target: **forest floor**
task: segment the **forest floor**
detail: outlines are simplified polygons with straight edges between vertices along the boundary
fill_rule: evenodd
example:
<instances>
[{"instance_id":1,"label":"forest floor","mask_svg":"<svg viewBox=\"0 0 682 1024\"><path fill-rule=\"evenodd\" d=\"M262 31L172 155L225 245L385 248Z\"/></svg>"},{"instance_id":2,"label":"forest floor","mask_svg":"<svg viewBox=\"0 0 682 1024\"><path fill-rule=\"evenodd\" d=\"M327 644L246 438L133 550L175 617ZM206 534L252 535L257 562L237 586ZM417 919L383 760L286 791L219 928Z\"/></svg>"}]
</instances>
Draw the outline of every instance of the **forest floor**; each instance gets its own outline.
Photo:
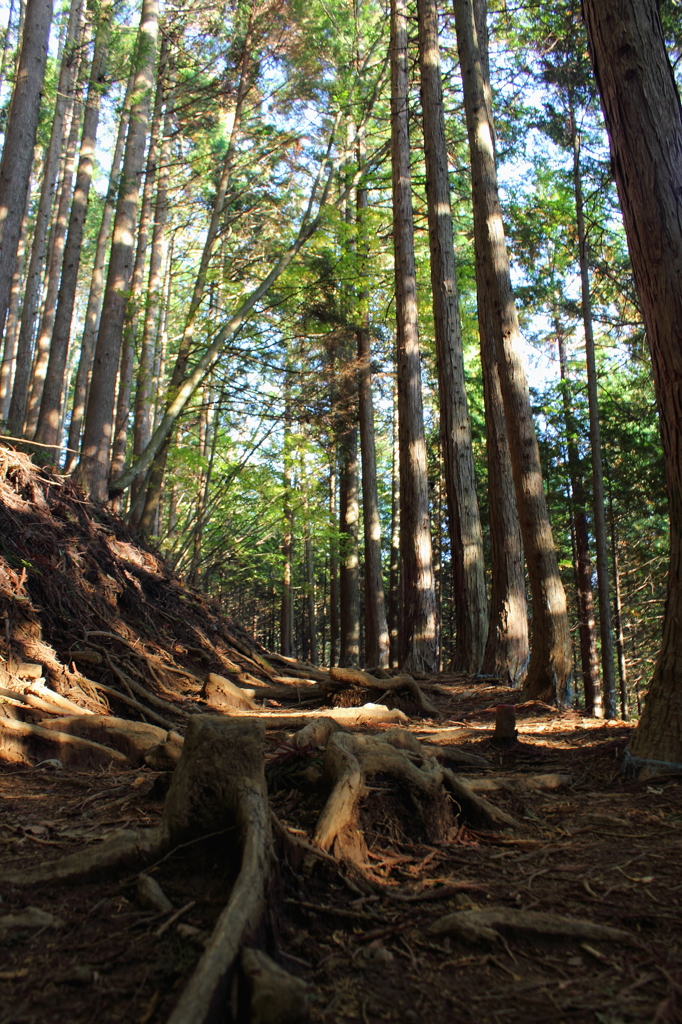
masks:
<instances>
[{"instance_id":1,"label":"forest floor","mask_svg":"<svg viewBox=\"0 0 682 1024\"><path fill-rule=\"evenodd\" d=\"M419 716L410 695L393 694L384 702L401 708L410 718L403 726L425 745L479 755L486 764L455 768L459 778L485 780L485 797L515 818L517 827L500 831L468 826L455 805L454 825L440 840L429 839L408 795L378 773L361 805L359 824L369 853L361 874L310 847L326 798L323 749L296 746L292 711L322 707L320 699L301 702L306 667L291 661L299 683L195 590L187 589L114 518L87 506L73 486L9 452L0 489L0 595L5 622L3 687L18 694L0 700L0 1024L158 1023L167 1019L192 973L235 882L238 869L228 827L173 849L146 868L174 905L164 912L147 906L138 888L139 866L131 863L71 886L51 880L26 887L1 880L3 872L27 873L78 850L96 848L115 830L153 827L160 821L173 765L123 762L90 765L81 757L51 752L45 736L34 734L19 750L11 723L44 723L50 714L21 700L49 691L89 712L138 719L155 715L181 735L191 713L237 714L208 706L201 683L209 670L271 693L274 679L289 678L290 700L266 698L250 716L266 721L265 772L275 830L278 871L271 889L266 943L274 960L307 983L312 1021L328 1024L395 1022L666 1024L682 1020L682 790L676 777L629 781L620 769L631 726L623 722L598 722L536 703L516 706L518 742L500 748L493 737L496 705L514 703L513 690L448 674L419 681L439 715ZM494 909L549 912L623 930L619 939L574 939L512 928L481 942L428 931L445 914ZM353 707L373 698L360 688L336 693L331 702ZM46 681L41 691L18 681L27 664L40 665ZM389 725L360 726L362 733L381 736Z\"/></svg>"}]
</instances>

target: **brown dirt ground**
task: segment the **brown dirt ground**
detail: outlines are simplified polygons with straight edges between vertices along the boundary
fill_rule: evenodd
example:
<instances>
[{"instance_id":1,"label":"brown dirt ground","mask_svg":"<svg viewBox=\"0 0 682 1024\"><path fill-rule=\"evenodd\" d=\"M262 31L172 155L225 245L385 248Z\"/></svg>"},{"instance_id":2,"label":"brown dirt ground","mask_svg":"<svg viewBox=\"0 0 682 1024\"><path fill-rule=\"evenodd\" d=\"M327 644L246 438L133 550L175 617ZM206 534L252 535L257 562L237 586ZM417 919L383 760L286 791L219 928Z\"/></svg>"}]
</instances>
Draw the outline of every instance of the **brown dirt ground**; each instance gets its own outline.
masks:
<instances>
[{"instance_id":1,"label":"brown dirt ground","mask_svg":"<svg viewBox=\"0 0 682 1024\"><path fill-rule=\"evenodd\" d=\"M680 914L681 792L677 781L624 782L619 774L619 753L630 729L623 723L598 724L540 706L519 709L519 748L499 753L490 743L490 708L510 696L508 690L448 682L449 697L433 697L459 712L437 723L413 722L418 733L433 739L465 722L473 732L461 746L486 756L506 774L568 772L576 782L557 793L495 794L494 800L523 822L518 834L496 834L459 827L447 841L432 846L421 840L410 809L378 783L364 807L362 823L371 853L372 874L386 894L363 895L343 873L308 855L291 864L282 850L279 882L273 895L276 921L276 954L283 966L309 983L315 1022L383 1021L476 1022L670 1022L682 1020L682 918ZM182 936L174 926L156 936L165 918L138 905L134 872L123 870L106 879L73 887L43 886L28 891L1 886L3 914L28 903L57 915L64 927L39 932L11 932L4 940L0 975L2 1024L108 1021L163 1021L200 955L202 935L209 931L225 902L234 872L229 833L175 853L152 871L178 910L193 901L179 920L200 930L199 936ZM27 866L97 841L112 828L150 826L158 820L168 777L146 770L86 772L0 764L0 837L7 865ZM627 929L635 937L632 946L572 942L550 945L516 938L495 948L470 948L426 935L427 924L453 910L491 906L553 911ZM269 735L267 772L273 810L296 834L310 837L325 797L314 777L321 754L299 754L283 732Z\"/></svg>"},{"instance_id":2,"label":"brown dirt ground","mask_svg":"<svg viewBox=\"0 0 682 1024\"><path fill-rule=\"evenodd\" d=\"M457 745L488 758L492 767L469 774L522 776L555 772L571 775L572 784L554 792L496 792L489 797L521 822L515 832L474 831L460 820L444 841L430 844L421 833L414 809L381 777L374 779L360 819L370 851L370 895L338 866L278 842L279 866L266 942L277 961L309 984L313 1022L324 1024L404 1022L431 1024L541 1024L669 1024L682 1020L681 781L672 777L629 783L619 771L631 727L623 722L599 723L536 703L517 707L518 745L502 751L491 742L495 706L514 699L508 688L442 675L425 691L442 712L439 720L411 718L410 727L420 739ZM5 623L0 655L42 662L51 688L87 705L103 699L92 683L121 688L121 677L139 681L169 705L164 711L181 731L186 712L201 710L198 678L229 663L258 676L245 635L197 591L189 590L113 518L86 507L75 488L11 455L0 483L0 624ZM203 951L203 941L224 906L236 873L234 840L227 831L173 851L150 869L181 915L172 920L138 902L134 864L89 883L22 888L0 884L0 918L30 905L56 915L58 927L0 931L0 1024L110 1023L162 1024ZM171 776L145 768L89 771L6 761L0 757L0 862L22 869L79 850L119 828L156 825ZM538 941L514 936L489 948L429 936L427 925L454 910L489 906L553 911L628 930L631 944ZM266 773L272 808L291 833L309 840L326 797L321 753L295 750L291 730L271 728L266 744ZM104 653L101 666L78 670L71 656L87 645ZM113 698L112 711L123 715L131 709ZM358 694L348 693L339 703L358 703Z\"/></svg>"}]
</instances>

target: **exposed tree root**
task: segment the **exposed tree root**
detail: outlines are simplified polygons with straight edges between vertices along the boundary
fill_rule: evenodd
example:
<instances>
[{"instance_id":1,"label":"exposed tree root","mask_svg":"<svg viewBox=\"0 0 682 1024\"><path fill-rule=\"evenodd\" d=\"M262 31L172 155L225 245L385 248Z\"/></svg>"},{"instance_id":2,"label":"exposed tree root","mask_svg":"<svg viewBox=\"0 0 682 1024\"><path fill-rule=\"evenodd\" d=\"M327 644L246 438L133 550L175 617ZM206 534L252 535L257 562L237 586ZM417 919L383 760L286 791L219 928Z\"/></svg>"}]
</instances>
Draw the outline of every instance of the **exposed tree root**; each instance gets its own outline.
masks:
<instances>
[{"instance_id":1,"label":"exposed tree root","mask_svg":"<svg viewBox=\"0 0 682 1024\"><path fill-rule=\"evenodd\" d=\"M167 729L172 729L173 725L168 719L151 710L130 696L121 693L113 688L98 682L93 682L90 684L98 690L132 708L141 714Z\"/></svg>"},{"instance_id":2,"label":"exposed tree root","mask_svg":"<svg viewBox=\"0 0 682 1024\"><path fill-rule=\"evenodd\" d=\"M131 721L110 716L89 715L60 718L43 723L45 728L76 736L118 751L124 755L130 764L136 766L142 764L148 752L154 745L164 743L171 737L182 743L182 737L178 734L150 724Z\"/></svg>"},{"instance_id":3,"label":"exposed tree root","mask_svg":"<svg viewBox=\"0 0 682 1024\"><path fill-rule=\"evenodd\" d=\"M484 794L497 792L505 790L509 792L520 793L543 791L555 791L565 786L569 786L573 783L573 779L570 775L562 774L544 774L537 775L488 776L467 779L467 786L474 792L478 794Z\"/></svg>"},{"instance_id":4,"label":"exposed tree root","mask_svg":"<svg viewBox=\"0 0 682 1024\"><path fill-rule=\"evenodd\" d=\"M113 869L148 863L163 853L169 845L167 833L162 829L136 830L119 830L110 834L101 844L25 871L6 871L0 873L0 881L19 886L27 886L51 882L58 883L74 883L109 873Z\"/></svg>"},{"instance_id":5,"label":"exposed tree root","mask_svg":"<svg viewBox=\"0 0 682 1024\"><path fill-rule=\"evenodd\" d=\"M8 758L26 760L52 758L59 759L62 763L82 767L105 767L114 762L125 765L129 762L124 754L95 742L48 728L10 719L1 718L0 723L0 749Z\"/></svg>"},{"instance_id":6,"label":"exposed tree root","mask_svg":"<svg viewBox=\"0 0 682 1024\"><path fill-rule=\"evenodd\" d=\"M367 780L378 775L388 775L408 793L430 840L442 840L453 823L453 813L448 791L453 795L464 813L477 824L494 828L515 826L516 822L508 815L473 793L450 771L441 767L436 760L425 755L419 743L406 730L389 730L382 739L339 732L330 735L326 747L325 768L335 784L319 819L313 841L320 848L359 866L366 862L366 848L358 824L359 803L367 792Z\"/></svg>"},{"instance_id":7,"label":"exposed tree root","mask_svg":"<svg viewBox=\"0 0 682 1024\"><path fill-rule=\"evenodd\" d=\"M225 677L214 673L209 673L207 680L202 689L202 696L210 706L219 709L239 708L245 710L256 710L256 705L253 699L254 691L242 689Z\"/></svg>"},{"instance_id":8,"label":"exposed tree root","mask_svg":"<svg viewBox=\"0 0 682 1024\"><path fill-rule=\"evenodd\" d=\"M443 768L443 775L448 789L456 800L467 820L476 826L484 828L497 829L518 828L518 822L510 815L474 792L469 788L468 784L464 782L449 769Z\"/></svg>"},{"instance_id":9,"label":"exposed tree root","mask_svg":"<svg viewBox=\"0 0 682 1024\"><path fill-rule=\"evenodd\" d=\"M382 694L404 690L408 691L416 701L424 715L428 717L440 717L440 712L424 695L421 688L412 675L402 674L394 677L378 679L367 672L359 669L334 667L330 671L329 675L332 681L374 690L380 690Z\"/></svg>"},{"instance_id":10,"label":"exposed tree root","mask_svg":"<svg viewBox=\"0 0 682 1024\"><path fill-rule=\"evenodd\" d=\"M240 980L245 979L247 992L249 1024L305 1024L310 1018L306 986L302 980L292 976L260 950L245 948L240 959Z\"/></svg>"},{"instance_id":11,"label":"exposed tree root","mask_svg":"<svg viewBox=\"0 0 682 1024\"><path fill-rule=\"evenodd\" d=\"M310 723L325 719L331 719L348 728L365 725L370 726L407 723L409 719L400 709L389 709L382 705L367 704L362 707L353 707L325 708L317 710L307 710L294 714L283 712L272 713L269 709L264 712L240 712L235 709L229 716L236 720L243 720L248 717L258 721L267 729L277 729L300 730Z\"/></svg>"},{"instance_id":12,"label":"exposed tree root","mask_svg":"<svg viewBox=\"0 0 682 1024\"><path fill-rule=\"evenodd\" d=\"M447 915L429 926L428 932L437 935L450 935L466 943L475 942L492 943L500 941L501 936L529 935L559 939L575 939L584 941L637 942L635 936L625 930L596 924L592 922L551 913L518 910L507 908L493 908L479 911L462 911Z\"/></svg>"}]
</instances>

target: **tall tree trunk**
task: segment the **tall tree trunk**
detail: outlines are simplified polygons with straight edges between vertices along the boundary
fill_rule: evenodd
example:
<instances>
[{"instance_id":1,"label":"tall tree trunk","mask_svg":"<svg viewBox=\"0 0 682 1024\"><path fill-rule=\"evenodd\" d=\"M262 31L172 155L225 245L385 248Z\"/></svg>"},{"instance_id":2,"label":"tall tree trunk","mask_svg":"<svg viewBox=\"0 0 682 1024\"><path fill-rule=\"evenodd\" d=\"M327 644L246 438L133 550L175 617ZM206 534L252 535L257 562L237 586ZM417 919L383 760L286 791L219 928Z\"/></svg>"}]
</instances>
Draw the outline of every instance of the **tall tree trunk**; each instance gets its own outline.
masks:
<instances>
[{"instance_id":1,"label":"tall tree trunk","mask_svg":"<svg viewBox=\"0 0 682 1024\"><path fill-rule=\"evenodd\" d=\"M332 445L329 473L329 511L330 553L329 594L330 610L329 616L330 624L330 666L338 665L339 637L339 582L338 497L337 493L338 481L338 459L335 438Z\"/></svg>"},{"instance_id":2,"label":"tall tree trunk","mask_svg":"<svg viewBox=\"0 0 682 1024\"><path fill-rule=\"evenodd\" d=\"M495 341L487 289L482 247L480 237L475 238L479 330L485 411L492 577L489 627L482 667L482 673L498 676L514 688L524 681L530 659L524 554L518 517L504 409L495 349Z\"/></svg>"},{"instance_id":3,"label":"tall tree trunk","mask_svg":"<svg viewBox=\"0 0 682 1024\"><path fill-rule=\"evenodd\" d=\"M591 563L589 547L585 492L579 457L576 425L569 388L564 334L561 326L556 320L554 326L558 344L561 380L561 388L571 490L571 509L575 542L575 563L577 583L578 613L582 673L586 713L600 719L603 713L597 650Z\"/></svg>"},{"instance_id":4,"label":"tall tree trunk","mask_svg":"<svg viewBox=\"0 0 682 1024\"><path fill-rule=\"evenodd\" d=\"M438 32L438 8L436 0L418 0L419 50L429 232L431 277L440 405L440 425L447 498L457 628L455 668L472 675L480 670L487 638L488 615L482 531L478 504L470 422L467 401L457 287Z\"/></svg>"},{"instance_id":5,"label":"tall tree trunk","mask_svg":"<svg viewBox=\"0 0 682 1024\"><path fill-rule=\"evenodd\" d=\"M613 637L609 580L608 553L599 412L597 390L597 376L589 274L588 243L585 220L580 161L580 140L576 124L573 99L570 95L570 125L573 153L573 176L578 234L582 313L585 337L591 452L592 456L593 504L599 607L602 676L603 680L604 711L607 718L612 719L617 715L616 702Z\"/></svg>"},{"instance_id":6,"label":"tall tree trunk","mask_svg":"<svg viewBox=\"0 0 682 1024\"><path fill-rule=\"evenodd\" d=\"M27 0L21 52L6 124L4 144L0 164L0 331L4 328L22 223L31 173L40 109L40 103L47 57L47 46L52 13L52 0Z\"/></svg>"},{"instance_id":7,"label":"tall tree trunk","mask_svg":"<svg viewBox=\"0 0 682 1024\"><path fill-rule=\"evenodd\" d=\"M16 371L8 420L9 432L19 437L23 431L30 380L35 323L40 298L47 247L48 228L55 195L56 183L65 140L65 126L73 101L78 64L76 42L81 22L82 3L74 2L70 10L65 51L62 57L49 143L45 157L42 186L32 234L31 253L26 279L16 357Z\"/></svg>"},{"instance_id":8,"label":"tall tree trunk","mask_svg":"<svg viewBox=\"0 0 682 1024\"><path fill-rule=\"evenodd\" d=\"M28 193L29 197L23 220L11 290L5 332L2 365L0 369L0 420L7 421L11 402L18 336L20 323L19 310L21 294L25 283L24 272L29 215L30 193L30 187Z\"/></svg>"},{"instance_id":9,"label":"tall tree trunk","mask_svg":"<svg viewBox=\"0 0 682 1024\"><path fill-rule=\"evenodd\" d=\"M612 560L614 579L615 612L614 621L620 688L621 718L628 720L627 669L625 654L622 601L620 579L618 552L618 542L611 489L609 485L609 510Z\"/></svg>"},{"instance_id":10,"label":"tall tree trunk","mask_svg":"<svg viewBox=\"0 0 682 1024\"><path fill-rule=\"evenodd\" d=\"M293 477L292 442L291 377L288 360L285 372L284 397L285 404L284 413L283 489L283 531L282 548L283 566L280 629L280 650L282 655L290 657L294 655L294 609L292 571L293 565L293 548L294 516L292 496Z\"/></svg>"},{"instance_id":11,"label":"tall tree trunk","mask_svg":"<svg viewBox=\"0 0 682 1024\"><path fill-rule=\"evenodd\" d=\"M492 302L492 317L519 518L533 602L533 624L531 658L523 695L527 699L549 699L562 703L572 674L572 653L565 592L559 574L557 557L544 494L540 459L521 352L521 340L509 269L498 191L492 126L486 101L485 82L472 0L454 0L457 35L464 90L464 98L471 157L475 231L479 234L488 294Z\"/></svg>"},{"instance_id":12,"label":"tall tree trunk","mask_svg":"<svg viewBox=\"0 0 682 1024\"><path fill-rule=\"evenodd\" d=\"M133 440L133 457L138 456L145 448L152 434L154 414L152 395L155 355L162 312L164 284L164 270L167 252L168 188L170 173L173 104L169 95L166 102L163 138L161 147L152 239L146 307L135 394L135 406ZM133 484L131 491L131 504L135 503L139 485Z\"/></svg>"},{"instance_id":13,"label":"tall tree trunk","mask_svg":"<svg viewBox=\"0 0 682 1024\"><path fill-rule=\"evenodd\" d=\"M397 403L397 388L393 398L392 478L391 528L390 543L388 621L390 649L390 668L397 669L400 664L400 646L402 603L400 563L400 457L398 401Z\"/></svg>"},{"instance_id":14,"label":"tall tree trunk","mask_svg":"<svg viewBox=\"0 0 682 1024\"><path fill-rule=\"evenodd\" d=\"M38 441L45 444L57 444L64 378L69 346L82 243L92 177L101 98L106 88L107 66L113 4L113 0L103 0L100 7L81 138L79 161L69 221L47 371L36 435Z\"/></svg>"},{"instance_id":15,"label":"tall tree trunk","mask_svg":"<svg viewBox=\"0 0 682 1024\"><path fill-rule=\"evenodd\" d=\"M167 69L167 39L165 34L162 39L158 64L156 90L150 130L144 181L138 222L136 254L124 318L121 360L110 473L110 481L114 480L121 472L125 464L128 441L130 413L140 308L143 301L143 286L150 227L152 222L153 202L159 152L159 136L162 118L165 88L164 79ZM120 500L120 494L113 498L115 508Z\"/></svg>"},{"instance_id":16,"label":"tall tree trunk","mask_svg":"<svg viewBox=\"0 0 682 1024\"><path fill-rule=\"evenodd\" d=\"M339 538L340 552L339 590L340 608L340 652L339 665L347 667L358 665L360 656L360 623L359 556L358 432L355 425L357 421L357 395L355 375L352 370L353 362L348 354L342 368L341 404L339 445L340 457ZM344 347L349 351L347 341Z\"/></svg>"},{"instance_id":17,"label":"tall tree trunk","mask_svg":"<svg viewBox=\"0 0 682 1024\"><path fill-rule=\"evenodd\" d=\"M387 668L389 661L389 637L386 616L381 553L381 527L378 497L370 353L370 340L368 327L366 323L356 327L358 351L358 382L359 416L362 460L362 489L365 567L365 663L370 666ZM359 198L359 202L366 202L366 191L363 198Z\"/></svg>"},{"instance_id":18,"label":"tall tree trunk","mask_svg":"<svg viewBox=\"0 0 682 1024\"><path fill-rule=\"evenodd\" d=\"M310 530L310 520L307 514L307 494L302 508L305 516L304 533L304 549L306 580L308 658L313 665L318 664L315 588L314 563L314 556L313 543Z\"/></svg>"},{"instance_id":19,"label":"tall tree trunk","mask_svg":"<svg viewBox=\"0 0 682 1024\"><path fill-rule=\"evenodd\" d=\"M72 411L67 445L68 449L65 469L65 473L71 473L76 465L93 361L104 287L104 272L113 216L119 184L119 178L125 143L129 113L129 105L135 80L134 71L129 78L120 117L109 177L109 182L96 243L95 253L74 392Z\"/></svg>"},{"instance_id":20,"label":"tall tree trunk","mask_svg":"<svg viewBox=\"0 0 682 1024\"><path fill-rule=\"evenodd\" d=\"M133 268L134 239L141 179L144 171L144 159L158 32L158 0L143 0L141 23L138 37L137 56L138 62L119 197L114 221L113 238L85 421L82 455L78 471L79 479L94 500L106 502L109 495L110 452L114 426L115 389L127 299Z\"/></svg>"},{"instance_id":21,"label":"tall tree trunk","mask_svg":"<svg viewBox=\"0 0 682 1024\"><path fill-rule=\"evenodd\" d=\"M8 60L8 54L10 51L10 39L12 32L12 23L14 19L15 5L15 0L10 0L8 15L7 26L3 34L2 49L2 56L0 59L0 90L4 83L7 70Z\"/></svg>"},{"instance_id":22,"label":"tall tree trunk","mask_svg":"<svg viewBox=\"0 0 682 1024\"><path fill-rule=\"evenodd\" d=\"M395 259L397 336L397 365L400 445L401 543L403 590L403 613L402 662L407 670L436 671L437 661L436 607L433 580L426 451L421 390L410 163L407 46L407 6L404 0L391 0L391 111L393 210L393 232Z\"/></svg>"},{"instance_id":23,"label":"tall tree trunk","mask_svg":"<svg viewBox=\"0 0 682 1024\"><path fill-rule=\"evenodd\" d=\"M670 558L662 643L640 723L630 746L637 757L681 763L682 759L682 476L682 360L682 225L679 214L682 191L682 107L667 53L656 0L612 0L607 4L593 0L583 0L583 12L610 143L612 160L635 279L651 353L665 459L670 521Z\"/></svg>"},{"instance_id":24,"label":"tall tree trunk","mask_svg":"<svg viewBox=\"0 0 682 1024\"><path fill-rule=\"evenodd\" d=\"M63 261L69 213L73 191L73 180L82 108L82 95L84 84L82 73L87 65L83 61L76 89L69 132L65 154L56 213L50 240L45 293L36 347L30 392L26 414L25 437L34 438L37 427L50 352L60 278ZM58 404L61 391L63 373L59 380Z\"/></svg>"},{"instance_id":25,"label":"tall tree trunk","mask_svg":"<svg viewBox=\"0 0 682 1024\"><path fill-rule=\"evenodd\" d=\"M195 321L206 291L206 279L218 235L231 177L245 103L251 84L253 23L256 3L252 3L249 10L249 18L240 63L239 79L229 142L223 162L211 216L193 289L189 307L169 386L169 395L171 399L176 395L185 379L194 340ZM142 533L147 532L165 469L171 438L171 430L153 457L153 465L147 476L147 494L139 523ZM145 475L139 473L136 486L144 486Z\"/></svg>"},{"instance_id":26,"label":"tall tree trunk","mask_svg":"<svg viewBox=\"0 0 682 1024\"><path fill-rule=\"evenodd\" d=\"M190 580L194 586L200 586L200 571L203 536L208 517L210 489L218 446L220 418L224 395L222 390L215 404L216 397L212 387L206 389L202 454L207 461L206 469L200 475L200 485L196 507L196 519L194 529L193 545L194 549L190 571Z\"/></svg>"}]
</instances>

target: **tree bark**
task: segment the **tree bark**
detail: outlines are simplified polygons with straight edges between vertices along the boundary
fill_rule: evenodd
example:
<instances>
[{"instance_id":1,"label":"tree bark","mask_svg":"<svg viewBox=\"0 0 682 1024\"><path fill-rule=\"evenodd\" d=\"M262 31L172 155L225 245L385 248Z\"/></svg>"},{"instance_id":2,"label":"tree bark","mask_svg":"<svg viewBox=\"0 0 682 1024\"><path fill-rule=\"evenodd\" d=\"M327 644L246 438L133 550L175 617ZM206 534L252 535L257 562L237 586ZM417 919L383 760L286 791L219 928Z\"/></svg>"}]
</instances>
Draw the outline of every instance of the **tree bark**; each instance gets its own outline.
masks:
<instances>
[{"instance_id":1,"label":"tree bark","mask_svg":"<svg viewBox=\"0 0 682 1024\"><path fill-rule=\"evenodd\" d=\"M308 657L311 664L318 665L315 586L313 541L311 536L310 521L307 514L308 504L306 496L303 512L306 516L306 521L304 525L304 548L306 580L307 623Z\"/></svg>"},{"instance_id":2,"label":"tree bark","mask_svg":"<svg viewBox=\"0 0 682 1024\"><path fill-rule=\"evenodd\" d=\"M134 239L141 179L144 172L144 157L158 33L158 0L143 0L137 51L138 62L120 190L113 230L113 238L85 422L82 455L78 472L79 479L92 499L107 502L109 494L108 482L114 425L115 390L128 292L133 270Z\"/></svg>"},{"instance_id":3,"label":"tree bark","mask_svg":"<svg viewBox=\"0 0 682 1024\"><path fill-rule=\"evenodd\" d=\"M483 673L498 676L514 687L523 683L530 659L524 554L518 516L501 388L495 350L495 340L483 264L482 246L478 235L475 240L479 327L485 410L492 576L489 628L482 668Z\"/></svg>"},{"instance_id":4,"label":"tree bark","mask_svg":"<svg viewBox=\"0 0 682 1024\"><path fill-rule=\"evenodd\" d=\"M293 480L293 465L291 448L292 420L290 366L287 358L284 387L284 440L283 463L283 526L282 551L283 565L280 628L280 651L284 657L294 657L294 612L292 572L294 535L294 516L292 496Z\"/></svg>"},{"instance_id":5,"label":"tree bark","mask_svg":"<svg viewBox=\"0 0 682 1024\"><path fill-rule=\"evenodd\" d=\"M577 427L570 397L564 335L560 324L555 321L555 331L558 343L561 381L561 388L571 490L571 509L575 542L575 560L581 663L586 714L601 718L603 713L597 650L591 563L589 547L585 494L577 440Z\"/></svg>"},{"instance_id":6,"label":"tree bark","mask_svg":"<svg viewBox=\"0 0 682 1024\"><path fill-rule=\"evenodd\" d=\"M605 505L595 353L588 257L588 243L585 221L580 162L580 140L577 129L572 96L570 102L570 120L573 154L573 174L578 234L582 313L585 337L590 434L592 461L594 529L596 552L604 706L604 714L611 720L617 716L616 701L613 638L608 560L608 540L606 526Z\"/></svg>"},{"instance_id":7,"label":"tree bark","mask_svg":"<svg viewBox=\"0 0 682 1024\"><path fill-rule=\"evenodd\" d=\"M150 260L147 299L136 384L133 441L133 458L142 453L150 438L153 428L154 408L152 397L155 352L162 309L164 282L164 269L167 252L168 190L170 168L172 133L172 98L167 96L163 138L161 147ZM138 488L134 484L131 490L131 503L134 503Z\"/></svg>"},{"instance_id":8,"label":"tree bark","mask_svg":"<svg viewBox=\"0 0 682 1024\"><path fill-rule=\"evenodd\" d=\"M47 56L47 46L52 13L52 0L27 0L20 57L7 119L0 169L0 329L4 328L10 293L33 159Z\"/></svg>"},{"instance_id":9,"label":"tree bark","mask_svg":"<svg viewBox=\"0 0 682 1024\"><path fill-rule=\"evenodd\" d=\"M609 487L609 503L612 563L613 567L615 607L614 623L619 675L621 712L622 720L627 720L629 716L628 708L627 679L627 666L625 656L622 601L621 594L618 549L618 543L611 491Z\"/></svg>"},{"instance_id":10,"label":"tree bark","mask_svg":"<svg viewBox=\"0 0 682 1024\"><path fill-rule=\"evenodd\" d=\"M75 42L80 24L82 4L74 3L71 8L67 29L67 44L61 61L57 95L54 108L50 138L45 157L43 178L40 197L34 225L29 264L26 279L16 357L16 370L7 426L11 434L18 436L22 435L28 397L35 321L39 302L46 254L48 226L55 195L56 183L64 141L64 121L72 101L78 63Z\"/></svg>"},{"instance_id":11,"label":"tree bark","mask_svg":"<svg viewBox=\"0 0 682 1024\"><path fill-rule=\"evenodd\" d=\"M123 343L110 474L110 480L115 479L121 472L125 464L128 441L134 370L140 312L143 301L143 289L147 251L153 214L153 202L159 156L159 141L165 96L165 78L167 71L168 38L164 35L162 39L158 64L156 90L149 139L144 182L138 223L136 255L126 309L123 331ZM114 507L121 497L117 494L113 499Z\"/></svg>"},{"instance_id":12,"label":"tree bark","mask_svg":"<svg viewBox=\"0 0 682 1024\"><path fill-rule=\"evenodd\" d=\"M472 168L475 228L481 239L481 249L495 337L497 359L507 427L516 499L533 603L533 624L531 658L523 695L527 699L547 699L562 703L572 674L572 654L565 593L561 579L544 493L540 460L521 351L522 344L511 281L498 192L492 125L485 93L485 82L472 0L454 0L454 4Z\"/></svg>"},{"instance_id":13,"label":"tree bark","mask_svg":"<svg viewBox=\"0 0 682 1024\"><path fill-rule=\"evenodd\" d=\"M501 388L495 348L495 338L485 270L485 255L482 227L475 234L476 284L485 415L492 573L489 627L482 672L498 676L515 688L524 682L530 658L524 553L519 523ZM493 124L488 51L487 8L485 3L477 3L473 11L476 22L484 97L489 123Z\"/></svg>"},{"instance_id":14,"label":"tree bark","mask_svg":"<svg viewBox=\"0 0 682 1024\"><path fill-rule=\"evenodd\" d=\"M16 357L17 341L20 326L19 307L22 290L25 285L24 273L30 201L30 189L29 187L27 204L23 220L11 290L5 330L2 365L0 372L0 420L7 421L11 399Z\"/></svg>"},{"instance_id":15,"label":"tree bark","mask_svg":"<svg viewBox=\"0 0 682 1024\"><path fill-rule=\"evenodd\" d=\"M330 618L330 658L329 663L332 668L338 664L339 621L339 578L338 499L337 491L338 483L338 459L335 439L332 439L332 445L329 480L329 518L330 540L330 579L329 584Z\"/></svg>"},{"instance_id":16,"label":"tree bark","mask_svg":"<svg viewBox=\"0 0 682 1024\"><path fill-rule=\"evenodd\" d=\"M400 458L399 435L399 418L396 388L393 399L392 481L391 526L389 572L389 587L388 620L390 651L390 668L397 669L400 665L400 642L402 605L400 559Z\"/></svg>"},{"instance_id":17,"label":"tree bark","mask_svg":"<svg viewBox=\"0 0 682 1024\"><path fill-rule=\"evenodd\" d=\"M470 423L467 401L456 273L438 34L438 8L436 0L418 0L419 50L429 232L431 277L440 405L441 439L446 486L456 617L455 670L473 674L480 670L488 632L488 614L482 532L478 505Z\"/></svg>"},{"instance_id":18,"label":"tree bark","mask_svg":"<svg viewBox=\"0 0 682 1024\"><path fill-rule=\"evenodd\" d=\"M68 138L64 158L58 202L50 240L45 292L35 352L31 386L26 413L25 437L33 439L36 433L50 353L60 278L63 261L69 213L73 193L75 160L80 128L84 82L82 77L87 63L83 60L75 92ZM57 405L60 404L63 370L58 385ZM64 365L67 359L64 352Z\"/></svg>"},{"instance_id":19,"label":"tree bark","mask_svg":"<svg viewBox=\"0 0 682 1024\"><path fill-rule=\"evenodd\" d=\"M636 757L682 763L682 518L682 294L682 225L679 214L682 189L682 107L667 53L656 0L612 0L609 4L583 0L583 12L611 149L612 163L621 205L632 265L650 348L665 459L670 521L670 558L662 643L640 723L630 746Z\"/></svg>"},{"instance_id":20,"label":"tree bark","mask_svg":"<svg viewBox=\"0 0 682 1024\"><path fill-rule=\"evenodd\" d=\"M358 457L357 411L357 397L353 361L346 359L343 366L342 403L339 444L340 456L339 548L340 652L339 665L343 667L358 666L360 654L360 613L358 536L359 532Z\"/></svg>"},{"instance_id":21,"label":"tree bark","mask_svg":"<svg viewBox=\"0 0 682 1024\"><path fill-rule=\"evenodd\" d=\"M437 664L436 604L433 579L426 452L421 389L410 162L407 48L407 7L404 0L391 0L391 108L393 219L395 266L397 332L397 366L400 446L401 540L403 590L403 628L401 661L406 670L435 671Z\"/></svg>"},{"instance_id":22,"label":"tree bark","mask_svg":"<svg viewBox=\"0 0 682 1024\"><path fill-rule=\"evenodd\" d=\"M374 425L374 413L372 393L369 332L365 324L356 329L358 348L358 380L359 412L362 464L362 489L365 567L365 661L368 666L387 668L389 660L389 637L386 617L381 552L381 527L378 498Z\"/></svg>"},{"instance_id":23,"label":"tree bark","mask_svg":"<svg viewBox=\"0 0 682 1024\"><path fill-rule=\"evenodd\" d=\"M78 367L75 384L71 419L69 429L67 458L65 464L65 473L71 473L75 467L81 438L81 432L89 387L95 345L99 323L104 283L104 271L113 215L115 207L129 115L129 104L135 79L134 72L129 78L120 117L109 177L109 184L97 238Z\"/></svg>"},{"instance_id":24,"label":"tree bark","mask_svg":"<svg viewBox=\"0 0 682 1024\"><path fill-rule=\"evenodd\" d=\"M35 440L45 444L56 444L61 413L63 383L69 346L84 229L92 177L101 98L106 88L107 63L113 10L113 0L103 0L100 7L83 124L77 173L69 221L47 371Z\"/></svg>"}]
</instances>

